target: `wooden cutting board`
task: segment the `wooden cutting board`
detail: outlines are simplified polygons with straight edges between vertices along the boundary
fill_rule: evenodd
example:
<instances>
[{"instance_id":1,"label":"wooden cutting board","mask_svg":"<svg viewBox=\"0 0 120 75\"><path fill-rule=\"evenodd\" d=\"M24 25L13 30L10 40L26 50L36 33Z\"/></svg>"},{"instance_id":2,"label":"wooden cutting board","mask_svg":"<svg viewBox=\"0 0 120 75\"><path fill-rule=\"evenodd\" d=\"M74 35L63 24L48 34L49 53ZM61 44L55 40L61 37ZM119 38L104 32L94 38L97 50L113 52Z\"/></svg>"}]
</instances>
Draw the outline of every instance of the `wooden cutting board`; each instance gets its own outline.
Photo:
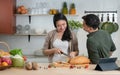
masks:
<instances>
[{"instance_id":1,"label":"wooden cutting board","mask_svg":"<svg viewBox=\"0 0 120 75\"><path fill-rule=\"evenodd\" d=\"M76 65L72 65L66 62L55 62L51 64L48 65L51 65L53 67L69 67L67 68L72 67L88 67L90 65L88 64L82 64Z\"/></svg>"}]
</instances>

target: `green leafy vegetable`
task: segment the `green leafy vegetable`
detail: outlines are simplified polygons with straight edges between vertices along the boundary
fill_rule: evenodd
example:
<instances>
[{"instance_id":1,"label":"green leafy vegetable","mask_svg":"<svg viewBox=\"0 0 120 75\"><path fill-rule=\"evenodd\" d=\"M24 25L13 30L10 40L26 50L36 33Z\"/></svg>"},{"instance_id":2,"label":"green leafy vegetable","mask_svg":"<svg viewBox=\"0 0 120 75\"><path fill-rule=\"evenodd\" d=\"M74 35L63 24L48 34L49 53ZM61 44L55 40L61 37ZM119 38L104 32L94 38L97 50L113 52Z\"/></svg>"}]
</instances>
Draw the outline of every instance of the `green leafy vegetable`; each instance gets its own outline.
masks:
<instances>
[{"instance_id":1,"label":"green leafy vegetable","mask_svg":"<svg viewBox=\"0 0 120 75\"><path fill-rule=\"evenodd\" d=\"M84 27L83 26L81 22L73 20L69 20L68 23L71 29L76 29Z\"/></svg>"},{"instance_id":2,"label":"green leafy vegetable","mask_svg":"<svg viewBox=\"0 0 120 75\"><path fill-rule=\"evenodd\" d=\"M14 50L10 50L10 54L14 56L17 55L23 56L22 50L20 49L12 49Z\"/></svg>"},{"instance_id":3,"label":"green leafy vegetable","mask_svg":"<svg viewBox=\"0 0 120 75\"><path fill-rule=\"evenodd\" d=\"M12 58L12 63L14 64L11 64L15 67L23 67L24 65L24 60L20 58Z\"/></svg>"}]
</instances>

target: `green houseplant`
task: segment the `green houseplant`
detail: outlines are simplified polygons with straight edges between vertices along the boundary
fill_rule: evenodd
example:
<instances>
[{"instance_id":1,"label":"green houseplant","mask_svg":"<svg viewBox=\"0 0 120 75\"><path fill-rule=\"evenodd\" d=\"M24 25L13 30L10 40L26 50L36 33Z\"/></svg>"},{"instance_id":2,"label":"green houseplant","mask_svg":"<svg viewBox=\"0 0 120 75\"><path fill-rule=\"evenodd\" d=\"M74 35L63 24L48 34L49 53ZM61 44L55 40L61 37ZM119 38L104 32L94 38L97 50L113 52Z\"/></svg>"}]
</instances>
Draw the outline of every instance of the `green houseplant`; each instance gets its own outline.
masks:
<instances>
[{"instance_id":1,"label":"green houseplant","mask_svg":"<svg viewBox=\"0 0 120 75\"><path fill-rule=\"evenodd\" d=\"M72 20L68 20L69 27L73 30L78 30L78 29L83 27L82 23L78 21Z\"/></svg>"}]
</instances>

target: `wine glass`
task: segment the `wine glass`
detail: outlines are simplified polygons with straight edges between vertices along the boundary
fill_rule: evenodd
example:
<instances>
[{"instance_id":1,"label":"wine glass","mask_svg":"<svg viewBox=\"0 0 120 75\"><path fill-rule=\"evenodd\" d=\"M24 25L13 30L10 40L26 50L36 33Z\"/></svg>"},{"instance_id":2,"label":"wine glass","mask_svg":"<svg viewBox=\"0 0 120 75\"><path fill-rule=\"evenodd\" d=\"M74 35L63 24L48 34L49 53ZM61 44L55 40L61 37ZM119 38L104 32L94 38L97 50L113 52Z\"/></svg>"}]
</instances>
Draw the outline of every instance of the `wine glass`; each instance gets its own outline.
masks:
<instances>
[{"instance_id":1,"label":"wine glass","mask_svg":"<svg viewBox=\"0 0 120 75\"><path fill-rule=\"evenodd\" d=\"M22 25L18 25L16 26L17 34L20 34L22 30Z\"/></svg>"},{"instance_id":2,"label":"wine glass","mask_svg":"<svg viewBox=\"0 0 120 75\"><path fill-rule=\"evenodd\" d=\"M28 34L30 29L30 25L25 25L24 30L25 30L25 34Z\"/></svg>"}]
</instances>

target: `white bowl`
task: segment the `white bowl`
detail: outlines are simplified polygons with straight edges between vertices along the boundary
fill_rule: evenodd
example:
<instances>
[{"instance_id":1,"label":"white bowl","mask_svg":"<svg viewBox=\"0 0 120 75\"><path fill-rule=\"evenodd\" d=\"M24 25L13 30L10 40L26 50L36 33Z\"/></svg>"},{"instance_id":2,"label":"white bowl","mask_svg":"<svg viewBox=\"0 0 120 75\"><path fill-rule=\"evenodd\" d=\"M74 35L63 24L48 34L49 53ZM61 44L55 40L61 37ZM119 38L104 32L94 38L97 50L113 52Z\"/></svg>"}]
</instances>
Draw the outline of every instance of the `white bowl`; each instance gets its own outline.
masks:
<instances>
[{"instance_id":1,"label":"white bowl","mask_svg":"<svg viewBox=\"0 0 120 75\"><path fill-rule=\"evenodd\" d=\"M35 29L35 33L38 34L42 34L43 32L43 30L41 29Z\"/></svg>"}]
</instances>

